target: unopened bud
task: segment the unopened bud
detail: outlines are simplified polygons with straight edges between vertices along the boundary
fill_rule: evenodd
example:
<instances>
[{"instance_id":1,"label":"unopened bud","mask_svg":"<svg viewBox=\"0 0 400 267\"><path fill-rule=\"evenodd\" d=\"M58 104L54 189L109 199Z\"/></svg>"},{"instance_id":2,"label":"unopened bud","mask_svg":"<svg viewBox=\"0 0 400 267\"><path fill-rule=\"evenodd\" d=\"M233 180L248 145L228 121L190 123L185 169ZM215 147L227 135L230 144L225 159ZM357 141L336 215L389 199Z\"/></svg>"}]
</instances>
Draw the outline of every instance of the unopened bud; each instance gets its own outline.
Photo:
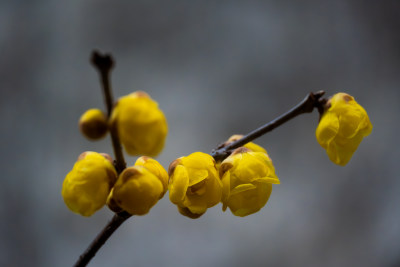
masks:
<instances>
[{"instance_id":1,"label":"unopened bud","mask_svg":"<svg viewBox=\"0 0 400 267\"><path fill-rule=\"evenodd\" d=\"M108 206L114 211L119 212L123 210L132 215L144 215L148 213L151 208L155 205L164 191L163 186L158 177L157 177L143 166L134 166L125 169L120 175L107 201Z\"/></svg>"},{"instance_id":2,"label":"unopened bud","mask_svg":"<svg viewBox=\"0 0 400 267\"><path fill-rule=\"evenodd\" d=\"M353 97L345 93L337 93L327 101L323 109L324 109L320 121L316 130L316 138L319 144L324 148L325 148L330 160L336 164L343 166L347 164L363 139L371 133L373 127L370 121L367 113L364 108L355 101Z\"/></svg>"},{"instance_id":3,"label":"unopened bud","mask_svg":"<svg viewBox=\"0 0 400 267\"><path fill-rule=\"evenodd\" d=\"M139 91L120 98L114 108L110 118L110 124L111 130L116 132L118 135L122 144L129 155L138 155L155 156L159 154L163 148L168 130L167 121L162 111L158 108L158 104L147 94Z\"/></svg>"},{"instance_id":4,"label":"unopened bud","mask_svg":"<svg viewBox=\"0 0 400 267\"><path fill-rule=\"evenodd\" d=\"M101 110L97 109L89 109L82 115L79 121L79 128L83 135L89 139L93 140L97 140L103 138L106 134L108 130L108 128L107 119L105 115Z\"/></svg>"},{"instance_id":5,"label":"unopened bud","mask_svg":"<svg viewBox=\"0 0 400 267\"><path fill-rule=\"evenodd\" d=\"M163 191L159 198L163 197L165 193L168 189L168 175L166 171L160 163L154 159L146 156L141 156L143 157L138 158L135 163L135 166L142 166L144 167L157 177L161 182L163 186Z\"/></svg>"}]
</instances>

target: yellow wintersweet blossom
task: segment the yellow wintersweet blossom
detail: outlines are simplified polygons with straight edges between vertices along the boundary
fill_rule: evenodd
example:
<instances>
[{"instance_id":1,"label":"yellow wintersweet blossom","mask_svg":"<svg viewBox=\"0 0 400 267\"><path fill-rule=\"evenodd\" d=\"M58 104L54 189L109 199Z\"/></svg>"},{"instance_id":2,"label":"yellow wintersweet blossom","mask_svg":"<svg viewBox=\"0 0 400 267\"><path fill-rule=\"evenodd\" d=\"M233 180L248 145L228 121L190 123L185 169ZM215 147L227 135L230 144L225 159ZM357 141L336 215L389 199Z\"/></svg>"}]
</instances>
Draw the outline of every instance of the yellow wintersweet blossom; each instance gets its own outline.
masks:
<instances>
[{"instance_id":1,"label":"yellow wintersweet blossom","mask_svg":"<svg viewBox=\"0 0 400 267\"><path fill-rule=\"evenodd\" d=\"M107 201L107 203L112 210L117 212L123 210L132 215L143 215L147 214L165 192L163 184L159 178L144 166L131 166L133 167L126 168L120 175ZM122 210L118 210L119 207Z\"/></svg>"},{"instance_id":2,"label":"yellow wintersweet blossom","mask_svg":"<svg viewBox=\"0 0 400 267\"><path fill-rule=\"evenodd\" d=\"M159 162L147 156L143 156L138 158L134 166L126 169L122 172L108 198L107 203L108 205L113 211L118 212L125 210L132 215L143 215L148 213L151 208L156 204L158 200L162 198L168 188L168 175L166 171Z\"/></svg>"},{"instance_id":3,"label":"yellow wintersweet blossom","mask_svg":"<svg viewBox=\"0 0 400 267\"><path fill-rule=\"evenodd\" d=\"M62 195L66 204L73 212L78 213L84 216L90 216L105 205L109 193L117 178L117 174L111 162L110 156L97 153L98 152L84 152L79 157L72 170L66 175L62 188Z\"/></svg>"},{"instance_id":4,"label":"yellow wintersweet blossom","mask_svg":"<svg viewBox=\"0 0 400 267\"><path fill-rule=\"evenodd\" d=\"M89 139L95 140L103 138L106 134L108 130L107 118L106 116L101 110L97 109L88 109L80 118L79 123L79 127L82 134Z\"/></svg>"},{"instance_id":5,"label":"yellow wintersweet blossom","mask_svg":"<svg viewBox=\"0 0 400 267\"><path fill-rule=\"evenodd\" d=\"M316 131L316 137L319 144L326 149L328 155L331 161L342 166L346 165L349 161L364 137L370 134L373 127L366 112L363 107L356 102L353 97L345 93L337 93L326 104L327 109L324 111Z\"/></svg>"},{"instance_id":6,"label":"yellow wintersweet blossom","mask_svg":"<svg viewBox=\"0 0 400 267\"><path fill-rule=\"evenodd\" d=\"M223 197L222 195L223 210L224 212L228 206L234 215L243 217L254 213L260 210L267 202L270 196L272 189L272 185L281 183L275 173L275 170L271 160L267 154L263 152L255 152L243 147L237 149L227 158L220 165L219 172L223 185Z\"/></svg>"},{"instance_id":7,"label":"yellow wintersweet blossom","mask_svg":"<svg viewBox=\"0 0 400 267\"><path fill-rule=\"evenodd\" d=\"M160 194L160 200L164 195L165 193L168 189L168 178L169 180L168 174L166 171L159 162L152 158L145 156L141 156L143 157L138 158L135 163L135 166L142 166L144 167L156 176L161 182L163 186L163 191L161 196Z\"/></svg>"},{"instance_id":8,"label":"yellow wintersweet blossom","mask_svg":"<svg viewBox=\"0 0 400 267\"><path fill-rule=\"evenodd\" d=\"M207 209L219 203L222 195L222 185L215 164L215 160L210 155L200 152L195 152L186 157L179 158L170 164L169 169L170 180L169 181L169 195L171 202L177 205L179 213L191 218L197 218L206 212Z\"/></svg>"},{"instance_id":9,"label":"yellow wintersweet blossom","mask_svg":"<svg viewBox=\"0 0 400 267\"><path fill-rule=\"evenodd\" d=\"M163 148L168 130L166 118L163 113L158 107L158 103L151 99L149 95L139 91L120 98L114 108L110 118L111 129L116 131L127 153L131 155L138 155L155 156L159 154Z\"/></svg>"}]
</instances>

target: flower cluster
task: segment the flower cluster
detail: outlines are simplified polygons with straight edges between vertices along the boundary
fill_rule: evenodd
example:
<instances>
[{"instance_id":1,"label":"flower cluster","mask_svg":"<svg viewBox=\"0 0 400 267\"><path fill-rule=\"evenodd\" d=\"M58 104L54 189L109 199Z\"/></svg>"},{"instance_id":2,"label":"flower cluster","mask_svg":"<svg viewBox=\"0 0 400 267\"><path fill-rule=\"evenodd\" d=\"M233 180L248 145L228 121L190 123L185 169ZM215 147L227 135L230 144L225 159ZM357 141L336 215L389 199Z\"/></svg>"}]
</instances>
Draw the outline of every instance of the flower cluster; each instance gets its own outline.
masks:
<instances>
[{"instance_id":1,"label":"flower cluster","mask_svg":"<svg viewBox=\"0 0 400 267\"><path fill-rule=\"evenodd\" d=\"M168 187L168 175L164 168L155 160L149 157L157 155L163 148L167 132L167 123L164 115L158 107L157 103L144 92L135 92L118 100L109 120L100 109L90 109L81 116L79 123L82 134L93 141L104 137L109 130L115 133L130 155L146 155L137 159L135 165L127 168L118 174L109 155L92 152L85 152L80 155L72 170L66 175L62 188L62 195L66 204L72 211L85 216L90 216L106 204L115 212L125 211L132 215L145 215L165 193Z\"/></svg>"},{"instance_id":2,"label":"flower cluster","mask_svg":"<svg viewBox=\"0 0 400 267\"><path fill-rule=\"evenodd\" d=\"M179 213L193 219L200 217L210 208L221 202L223 211L229 208L234 215L242 217L256 213L265 206L271 194L273 184L280 184L271 159L264 148L254 143L249 142L233 151L223 161L217 161L208 154L197 152L175 160L169 165L168 174L159 162L147 156L155 156L162 150L167 132L167 123L164 115L156 103L145 92L136 92L122 98L116 103L109 119L99 110L93 108L83 114L79 123L82 134L91 139L101 138L109 131L117 135L129 155L147 155L138 158L134 165L125 169L118 174L109 155L92 152L85 152L80 155L72 170L67 175L63 184L62 195L66 204L71 210L84 216L90 216L106 204L114 212L126 212L132 215L145 215L169 189L169 200L177 206ZM335 163L341 165L347 164L364 137L370 134L372 125L366 112L349 94L337 93L327 101L319 102L323 106L320 121L316 130L316 138L320 145L325 148L330 159ZM219 147L224 148L244 137L240 135L233 135Z\"/></svg>"},{"instance_id":3,"label":"flower cluster","mask_svg":"<svg viewBox=\"0 0 400 267\"><path fill-rule=\"evenodd\" d=\"M197 218L206 212L206 210L222 201L224 212L228 206L235 216L246 216L254 213L260 210L267 202L272 190L272 184L279 184L279 180L276 175L272 162L266 152L263 148L253 143L249 143L242 147L237 149L227 158L223 161L217 164L210 155L200 152L193 153L186 157L182 157L172 162L169 168L169 194L171 202L177 205L179 212L184 215L191 218ZM241 138L241 136L234 135L223 145L226 145Z\"/></svg>"}]
</instances>

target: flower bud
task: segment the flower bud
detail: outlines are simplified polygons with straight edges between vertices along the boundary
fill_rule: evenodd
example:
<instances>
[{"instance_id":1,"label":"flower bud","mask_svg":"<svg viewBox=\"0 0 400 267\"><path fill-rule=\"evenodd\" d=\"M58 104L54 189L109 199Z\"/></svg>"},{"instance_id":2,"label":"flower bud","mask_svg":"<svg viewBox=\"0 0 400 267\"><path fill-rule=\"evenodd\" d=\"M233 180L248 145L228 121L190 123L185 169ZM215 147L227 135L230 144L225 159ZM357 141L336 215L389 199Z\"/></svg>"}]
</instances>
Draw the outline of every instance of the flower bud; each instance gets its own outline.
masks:
<instances>
[{"instance_id":1,"label":"flower bud","mask_svg":"<svg viewBox=\"0 0 400 267\"><path fill-rule=\"evenodd\" d=\"M348 163L364 137L370 134L373 128L366 111L355 101L353 97L345 93L337 93L326 104L326 108L322 116L316 131L316 138L319 144L324 148L325 148L330 160L336 164L344 166Z\"/></svg>"},{"instance_id":2,"label":"flower bud","mask_svg":"<svg viewBox=\"0 0 400 267\"><path fill-rule=\"evenodd\" d=\"M132 215L144 215L148 213L151 208L155 205L164 191L162 181L146 168L142 166L134 166L125 169L120 175L116 183L115 184L107 203L110 208L114 211L121 212L118 207Z\"/></svg>"},{"instance_id":3,"label":"flower bud","mask_svg":"<svg viewBox=\"0 0 400 267\"><path fill-rule=\"evenodd\" d=\"M79 127L82 134L89 139L95 140L103 138L106 134L108 130L108 128L107 119L105 115L101 110L97 109L89 109L82 115L79 121Z\"/></svg>"},{"instance_id":4,"label":"flower bud","mask_svg":"<svg viewBox=\"0 0 400 267\"><path fill-rule=\"evenodd\" d=\"M260 210L267 202L272 190L272 184L280 184L279 180L275 173L275 170L271 160L266 153L260 152L254 152L246 148L242 147L237 149L227 158L221 164L219 170L220 177L222 177L223 191L222 201L224 212L228 206L234 215L243 217L254 213Z\"/></svg>"},{"instance_id":5,"label":"flower bud","mask_svg":"<svg viewBox=\"0 0 400 267\"><path fill-rule=\"evenodd\" d=\"M191 218L197 218L206 212L207 209L219 203L222 195L222 185L215 166L215 161L210 155L200 152L195 152L186 157L181 157L170 164L169 169L170 180L169 181L169 195L171 202L177 205L180 213Z\"/></svg>"},{"instance_id":6,"label":"flower bud","mask_svg":"<svg viewBox=\"0 0 400 267\"><path fill-rule=\"evenodd\" d=\"M168 129L167 128L167 121L162 111L158 108L158 104L150 98L150 96L143 92L136 92L120 98L113 110L110 120L112 130L116 131L127 153L131 155L138 155L155 156L160 153L164 145Z\"/></svg>"},{"instance_id":7,"label":"flower bud","mask_svg":"<svg viewBox=\"0 0 400 267\"><path fill-rule=\"evenodd\" d=\"M164 195L165 193L168 189L168 175L166 171L159 162L152 158L145 156L141 156L143 157L138 158L135 163L135 166L142 166L144 167L157 177L161 182L163 186L163 191L161 195L160 196L160 200Z\"/></svg>"},{"instance_id":8,"label":"flower bud","mask_svg":"<svg viewBox=\"0 0 400 267\"><path fill-rule=\"evenodd\" d=\"M66 204L73 212L78 213L84 216L90 216L105 205L109 193L117 178L117 174L112 164L108 158L96 152L84 152L79 157L72 170L66 175L62 188L62 195Z\"/></svg>"}]
</instances>

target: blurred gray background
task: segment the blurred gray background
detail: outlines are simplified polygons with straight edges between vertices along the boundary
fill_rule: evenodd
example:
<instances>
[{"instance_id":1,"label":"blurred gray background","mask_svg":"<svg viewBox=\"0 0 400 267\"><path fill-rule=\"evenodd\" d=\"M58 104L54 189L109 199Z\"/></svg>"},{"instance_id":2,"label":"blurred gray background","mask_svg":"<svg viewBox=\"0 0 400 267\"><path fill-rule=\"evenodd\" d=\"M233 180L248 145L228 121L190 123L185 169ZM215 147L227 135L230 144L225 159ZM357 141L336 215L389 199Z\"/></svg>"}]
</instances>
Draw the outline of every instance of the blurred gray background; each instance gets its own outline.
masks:
<instances>
[{"instance_id":1,"label":"blurred gray background","mask_svg":"<svg viewBox=\"0 0 400 267\"><path fill-rule=\"evenodd\" d=\"M165 168L176 158L197 151L207 152L234 133L246 133L286 111L301 100L311 91L326 90L328 96L341 91L350 93L368 112L375 129L363 142L347 167L334 166L314 138L318 117L316 112L299 117L256 141L266 148L274 162L281 185L275 186L269 202L259 213L243 218L233 216L229 211L222 213L221 205L211 208L201 219L193 220L181 216L166 195L146 216L130 219L111 237L89 266L388 266L400 266L400 194L398 134L399 130L400 1L115 1L97 0L42 1L4 0L0 3L0 116L1 120L0 241L0 266L71 266L113 214L106 207L88 219L70 212L64 204L60 193L63 180L81 152L89 150L112 153L109 136L100 142L91 142L80 136L77 125L78 117L88 108L104 108L98 75L88 61L93 49L112 53L117 62L112 77L115 98L140 89L146 91L158 102L168 119L170 129L165 149L158 158ZM133 164L135 158L127 157L128 164Z\"/></svg>"}]
</instances>

